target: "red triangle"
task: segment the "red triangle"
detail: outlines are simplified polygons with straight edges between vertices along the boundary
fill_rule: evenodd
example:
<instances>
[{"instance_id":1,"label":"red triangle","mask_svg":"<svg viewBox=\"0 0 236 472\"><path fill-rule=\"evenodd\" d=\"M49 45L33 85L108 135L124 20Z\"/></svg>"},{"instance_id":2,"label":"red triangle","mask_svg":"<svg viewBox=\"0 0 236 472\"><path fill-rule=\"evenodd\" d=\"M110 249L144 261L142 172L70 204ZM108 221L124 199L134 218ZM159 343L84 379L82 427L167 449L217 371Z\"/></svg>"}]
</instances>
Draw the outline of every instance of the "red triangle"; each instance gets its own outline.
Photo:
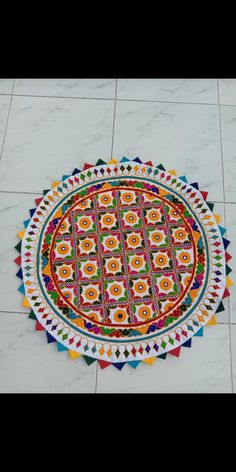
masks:
<instances>
[{"instance_id":1,"label":"red triangle","mask_svg":"<svg viewBox=\"0 0 236 472\"><path fill-rule=\"evenodd\" d=\"M107 367L113 363L101 360L98 360L99 363L101 368L103 369Z\"/></svg>"},{"instance_id":2,"label":"red triangle","mask_svg":"<svg viewBox=\"0 0 236 472\"><path fill-rule=\"evenodd\" d=\"M83 169L84 170L86 170L93 167L95 166L93 164L85 163Z\"/></svg>"},{"instance_id":3,"label":"red triangle","mask_svg":"<svg viewBox=\"0 0 236 472\"><path fill-rule=\"evenodd\" d=\"M224 298L222 299L226 298L230 296L230 293L228 289L226 287L222 298Z\"/></svg>"},{"instance_id":4,"label":"red triangle","mask_svg":"<svg viewBox=\"0 0 236 472\"><path fill-rule=\"evenodd\" d=\"M43 331L44 329L44 327L40 324L38 320L37 319L35 327L36 331Z\"/></svg>"},{"instance_id":5,"label":"red triangle","mask_svg":"<svg viewBox=\"0 0 236 472\"><path fill-rule=\"evenodd\" d=\"M232 257L229 253L228 253L226 251L225 255L225 259L227 263Z\"/></svg>"},{"instance_id":6,"label":"red triangle","mask_svg":"<svg viewBox=\"0 0 236 472\"><path fill-rule=\"evenodd\" d=\"M179 357L181 348L182 347L178 347L170 351L168 352L176 357Z\"/></svg>"},{"instance_id":7,"label":"red triangle","mask_svg":"<svg viewBox=\"0 0 236 472\"><path fill-rule=\"evenodd\" d=\"M38 206L43 199L43 197L35 199L35 202L37 206Z\"/></svg>"},{"instance_id":8,"label":"red triangle","mask_svg":"<svg viewBox=\"0 0 236 472\"><path fill-rule=\"evenodd\" d=\"M203 191L199 192L202 194L204 200L206 200L207 196L208 196L208 192Z\"/></svg>"},{"instance_id":9,"label":"red triangle","mask_svg":"<svg viewBox=\"0 0 236 472\"><path fill-rule=\"evenodd\" d=\"M153 165L152 161L149 161L145 162L145 165L153 166Z\"/></svg>"},{"instance_id":10,"label":"red triangle","mask_svg":"<svg viewBox=\"0 0 236 472\"><path fill-rule=\"evenodd\" d=\"M20 267L21 263L21 256L20 255L13 261L17 263L15 264L18 264Z\"/></svg>"}]
</instances>

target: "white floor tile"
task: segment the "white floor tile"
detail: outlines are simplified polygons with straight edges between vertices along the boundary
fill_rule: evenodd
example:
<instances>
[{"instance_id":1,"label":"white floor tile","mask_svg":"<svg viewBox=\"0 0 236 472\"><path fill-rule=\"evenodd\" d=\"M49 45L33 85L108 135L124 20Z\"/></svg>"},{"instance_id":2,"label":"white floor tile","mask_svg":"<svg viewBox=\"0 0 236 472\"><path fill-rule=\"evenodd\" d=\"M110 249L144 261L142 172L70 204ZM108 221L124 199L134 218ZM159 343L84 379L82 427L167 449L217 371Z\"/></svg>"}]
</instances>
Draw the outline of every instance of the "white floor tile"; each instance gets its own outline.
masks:
<instances>
[{"instance_id":1,"label":"white floor tile","mask_svg":"<svg viewBox=\"0 0 236 472\"><path fill-rule=\"evenodd\" d=\"M22 294L17 289L23 282L15 275L19 268L19 266L13 261L19 254L14 248L19 241L17 234L23 227L23 221L29 218L28 210L35 207L33 195L29 195L5 193L0 193L0 215L1 219L0 232L1 249L0 254L0 301L1 299L0 308L1 311L26 312L27 310L21 306L23 298Z\"/></svg>"},{"instance_id":2,"label":"white floor tile","mask_svg":"<svg viewBox=\"0 0 236 472\"><path fill-rule=\"evenodd\" d=\"M222 134L223 155L224 169L225 191L225 197L226 201L232 202L236 202L236 188L235 184L236 174L236 106L228 107L230 106L221 106L221 112Z\"/></svg>"},{"instance_id":3,"label":"white floor tile","mask_svg":"<svg viewBox=\"0 0 236 472\"><path fill-rule=\"evenodd\" d=\"M219 100L221 104L228 105L236 105L236 79L220 79L219 82Z\"/></svg>"},{"instance_id":4,"label":"white floor tile","mask_svg":"<svg viewBox=\"0 0 236 472\"><path fill-rule=\"evenodd\" d=\"M113 112L114 105L113 101L87 100L35 97L14 97L12 105L0 171L0 190L40 192L51 185L52 181L60 179L62 175L71 172L76 167L82 166L84 162L95 163L99 158L110 159L112 134Z\"/></svg>"},{"instance_id":5,"label":"white floor tile","mask_svg":"<svg viewBox=\"0 0 236 472\"><path fill-rule=\"evenodd\" d=\"M0 79L0 94L11 94L12 92L13 83L13 79Z\"/></svg>"},{"instance_id":6,"label":"white floor tile","mask_svg":"<svg viewBox=\"0 0 236 472\"><path fill-rule=\"evenodd\" d=\"M230 308L230 319L231 323L236 323L236 281L235 277L236 271L236 248L235 244L236 232L236 204L226 204L226 222L227 230L226 237L232 242L228 247L228 251L232 258L229 262L229 266L233 269L229 276L233 281L234 285L229 288L230 294L229 300Z\"/></svg>"},{"instance_id":7,"label":"white floor tile","mask_svg":"<svg viewBox=\"0 0 236 472\"><path fill-rule=\"evenodd\" d=\"M200 103L210 103L217 104L217 79L119 79L118 81L117 98L121 99L146 100L155 100L175 102Z\"/></svg>"},{"instance_id":8,"label":"white floor tile","mask_svg":"<svg viewBox=\"0 0 236 472\"><path fill-rule=\"evenodd\" d=\"M231 346L232 364L233 383L233 392L236 393L236 325L231 325Z\"/></svg>"},{"instance_id":9,"label":"white floor tile","mask_svg":"<svg viewBox=\"0 0 236 472\"><path fill-rule=\"evenodd\" d=\"M31 393L35 392L56 393L72 393L76 392L81 393L93 393L95 388L96 362L88 367L83 359L79 358L75 360L70 359L67 352L57 352L56 343L47 344L45 332L35 332L34 327L35 323L24 315L11 313L7 314L0 313L0 392L19 393Z\"/></svg>"},{"instance_id":10,"label":"white floor tile","mask_svg":"<svg viewBox=\"0 0 236 472\"><path fill-rule=\"evenodd\" d=\"M14 93L21 95L46 96L72 97L91 98L114 98L115 94L115 79L17 79L15 84Z\"/></svg>"},{"instance_id":11,"label":"white floor tile","mask_svg":"<svg viewBox=\"0 0 236 472\"><path fill-rule=\"evenodd\" d=\"M0 95L0 152L1 152L4 135L6 126L7 119L10 103L10 97L8 96Z\"/></svg>"},{"instance_id":12,"label":"white floor tile","mask_svg":"<svg viewBox=\"0 0 236 472\"><path fill-rule=\"evenodd\" d=\"M123 370L120 372L111 366L103 370L99 368L98 373L98 392L113 393L193 393L216 393L231 392L230 354L229 347L229 325L218 325L204 329L205 333L203 337L194 337L193 348L182 348L181 353L179 358L169 355L164 361L159 359L151 366L142 363L134 370L128 365L124 366Z\"/></svg>"},{"instance_id":13,"label":"white floor tile","mask_svg":"<svg viewBox=\"0 0 236 472\"><path fill-rule=\"evenodd\" d=\"M114 145L114 157L124 155L131 158L138 156L143 159L161 163L168 169L176 169L179 175L185 175L193 182L198 181L202 189L209 191L209 200L223 201L222 176L219 133L219 126L218 107L213 105L197 105L183 104L135 102L117 102L116 113Z\"/></svg>"}]
</instances>

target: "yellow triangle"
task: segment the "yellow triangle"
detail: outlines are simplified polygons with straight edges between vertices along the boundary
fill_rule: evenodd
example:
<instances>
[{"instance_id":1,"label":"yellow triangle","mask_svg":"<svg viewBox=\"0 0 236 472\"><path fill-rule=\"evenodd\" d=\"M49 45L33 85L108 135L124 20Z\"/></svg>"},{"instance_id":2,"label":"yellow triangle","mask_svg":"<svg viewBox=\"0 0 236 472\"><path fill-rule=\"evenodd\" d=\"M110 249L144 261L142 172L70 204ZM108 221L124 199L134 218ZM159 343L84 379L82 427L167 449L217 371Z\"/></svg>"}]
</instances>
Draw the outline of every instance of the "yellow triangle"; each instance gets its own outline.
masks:
<instances>
[{"instance_id":1,"label":"yellow triangle","mask_svg":"<svg viewBox=\"0 0 236 472\"><path fill-rule=\"evenodd\" d=\"M117 164L118 162L119 161L115 158L112 158L109 162L108 160L108 164Z\"/></svg>"},{"instance_id":2,"label":"yellow triangle","mask_svg":"<svg viewBox=\"0 0 236 472\"><path fill-rule=\"evenodd\" d=\"M21 230L21 231L17 233L18 237L21 239L23 239L25 232L25 230Z\"/></svg>"},{"instance_id":3,"label":"yellow triangle","mask_svg":"<svg viewBox=\"0 0 236 472\"><path fill-rule=\"evenodd\" d=\"M43 269L43 271L42 269L43 274L50 276L51 276L50 266L49 262Z\"/></svg>"},{"instance_id":4,"label":"yellow triangle","mask_svg":"<svg viewBox=\"0 0 236 472\"><path fill-rule=\"evenodd\" d=\"M177 176L177 174L176 170L169 170L168 172L173 175L176 176Z\"/></svg>"},{"instance_id":5,"label":"yellow triangle","mask_svg":"<svg viewBox=\"0 0 236 472\"><path fill-rule=\"evenodd\" d=\"M157 357L153 357L151 358L143 359L142 361L147 364L150 365L151 365L155 362L156 358Z\"/></svg>"},{"instance_id":6,"label":"yellow triangle","mask_svg":"<svg viewBox=\"0 0 236 472\"><path fill-rule=\"evenodd\" d=\"M55 213L54 218L56 219L57 218L61 218L62 216L62 208L61 208Z\"/></svg>"},{"instance_id":7,"label":"yellow triangle","mask_svg":"<svg viewBox=\"0 0 236 472\"><path fill-rule=\"evenodd\" d=\"M75 359L81 356L81 354L77 352L70 350L69 349L69 354L71 359Z\"/></svg>"},{"instance_id":8,"label":"yellow triangle","mask_svg":"<svg viewBox=\"0 0 236 472\"><path fill-rule=\"evenodd\" d=\"M226 287L228 288L233 285L233 283L232 279L228 278L230 277L228 275L226 278Z\"/></svg>"},{"instance_id":9,"label":"yellow triangle","mask_svg":"<svg viewBox=\"0 0 236 472\"><path fill-rule=\"evenodd\" d=\"M221 220L221 216L216 214L214 214L215 219L218 225L219 223L220 225Z\"/></svg>"},{"instance_id":10,"label":"yellow triangle","mask_svg":"<svg viewBox=\"0 0 236 472\"><path fill-rule=\"evenodd\" d=\"M216 314L214 314L211 318L206 324L205 326L210 326L218 324L216 316Z\"/></svg>"},{"instance_id":11,"label":"yellow triangle","mask_svg":"<svg viewBox=\"0 0 236 472\"><path fill-rule=\"evenodd\" d=\"M57 181L53 182L51 185L51 188L53 188L57 187L60 183L61 182L55 182Z\"/></svg>"},{"instance_id":12,"label":"yellow triangle","mask_svg":"<svg viewBox=\"0 0 236 472\"><path fill-rule=\"evenodd\" d=\"M30 305L28 300L26 296L23 298L22 306L26 308L31 308L31 305Z\"/></svg>"}]
</instances>

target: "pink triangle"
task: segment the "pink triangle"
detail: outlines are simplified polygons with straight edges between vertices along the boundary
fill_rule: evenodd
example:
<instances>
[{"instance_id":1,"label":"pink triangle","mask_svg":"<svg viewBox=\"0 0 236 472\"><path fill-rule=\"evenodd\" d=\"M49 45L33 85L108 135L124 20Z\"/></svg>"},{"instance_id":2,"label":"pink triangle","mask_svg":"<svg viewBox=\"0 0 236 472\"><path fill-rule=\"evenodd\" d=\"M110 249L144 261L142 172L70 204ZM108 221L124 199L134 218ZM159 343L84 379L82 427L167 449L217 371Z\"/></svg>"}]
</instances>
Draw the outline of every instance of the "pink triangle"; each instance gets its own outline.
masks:
<instances>
[{"instance_id":1,"label":"pink triangle","mask_svg":"<svg viewBox=\"0 0 236 472\"><path fill-rule=\"evenodd\" d=\"M182 347L178 347L170 351L168 352L176 357L179 357L181 348Z\"/></svg>"}]
</instances>

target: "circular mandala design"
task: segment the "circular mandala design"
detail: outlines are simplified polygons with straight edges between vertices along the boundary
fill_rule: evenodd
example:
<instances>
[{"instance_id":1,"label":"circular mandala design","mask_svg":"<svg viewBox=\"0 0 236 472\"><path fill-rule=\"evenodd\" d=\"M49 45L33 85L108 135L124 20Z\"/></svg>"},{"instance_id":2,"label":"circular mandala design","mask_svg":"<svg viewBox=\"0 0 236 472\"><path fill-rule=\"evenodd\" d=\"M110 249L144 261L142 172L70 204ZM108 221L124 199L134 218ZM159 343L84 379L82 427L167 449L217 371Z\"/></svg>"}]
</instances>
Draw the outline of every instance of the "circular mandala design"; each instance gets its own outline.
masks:
<instances>
[{"instance_id":1,"label":"circular mandala design","mask_svg":"<svg viewBox=\"0 0 236 472\"><path fill-rule=\"evenodd\" d=\"M226 281L224 244L220 230L201 192L195 187L160 168L135 162L124 162L85 168L83 172L75 172L45 194L33 214L22 241L21 262L26 297L40 324L54 340L74 352L108 363L134 362L164 355L187 343L211 318L217 309L224 294Z\"/></svg>"}]
</instances>

